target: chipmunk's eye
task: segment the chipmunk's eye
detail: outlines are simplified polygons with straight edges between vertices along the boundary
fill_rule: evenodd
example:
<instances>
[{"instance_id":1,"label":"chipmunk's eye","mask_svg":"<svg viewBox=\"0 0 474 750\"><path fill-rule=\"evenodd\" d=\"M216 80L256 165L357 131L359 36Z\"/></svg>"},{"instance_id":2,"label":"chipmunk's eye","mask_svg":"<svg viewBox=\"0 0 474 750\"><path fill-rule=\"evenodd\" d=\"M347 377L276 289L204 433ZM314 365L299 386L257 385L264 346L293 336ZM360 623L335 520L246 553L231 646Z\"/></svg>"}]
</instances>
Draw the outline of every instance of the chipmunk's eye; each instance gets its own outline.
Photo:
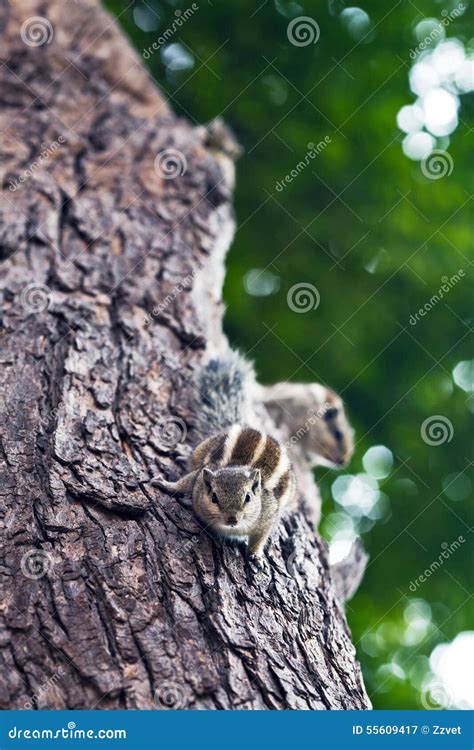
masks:
<instances>
[{"instance_id":1,"label":"chipmunk's eye","mask_svg":"<svg viewBox=\"0 0 474 750\"><path fill-rule=\"evenodd\" d=\"M248 492L245 496L244 501L246 504L250 502L251 502L252 498L251 494L249 493Z\"/></svg>"},{"instance_id":2,"label":"chipmunk's eye","mask_svg":"<svg viewBox=\"0 0 474 750\"><path fill-rule=\"evenodd\" d=\"M329 421L335 418L339 413L339 409L336 407L329 407L325 412L323 417L325 421Z\"/></svg>"},{"instance_id":3,"label":"chipmunk's eye","mask_svg":"<svg viewBox=\"0 0 474 750\"><path fill-rule=\"evenodd\" d=\"M217 493L212 493L211 498L211 500L213 503L218 505L219 504L219 500L216 494Z\"/></svg>"}]
</instances>

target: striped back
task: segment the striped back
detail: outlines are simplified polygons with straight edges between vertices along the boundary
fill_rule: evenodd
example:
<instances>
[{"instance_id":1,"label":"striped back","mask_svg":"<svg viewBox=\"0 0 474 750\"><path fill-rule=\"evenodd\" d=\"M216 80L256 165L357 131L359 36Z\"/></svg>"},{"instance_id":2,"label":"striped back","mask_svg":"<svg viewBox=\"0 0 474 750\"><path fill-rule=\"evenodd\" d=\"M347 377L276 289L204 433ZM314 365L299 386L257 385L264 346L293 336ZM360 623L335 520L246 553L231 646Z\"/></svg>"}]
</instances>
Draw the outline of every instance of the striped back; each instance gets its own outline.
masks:
<instances>
[{"instance_id":1,"label":"striped back","mask_svg":"<svg viewBox=\"0 0 474 750\"><path fill-rule=\"evenodd\" d=\"M263 489L273 493L277 499L283 503L287 501L293 488L293 478L291 466L286 450L272 437L255 429L234 424L229 429L213 438L203 462L213 468L223 468L227 466L244 466L250 468L258 468L261 472Z\"/></svg>"}]
</instances>

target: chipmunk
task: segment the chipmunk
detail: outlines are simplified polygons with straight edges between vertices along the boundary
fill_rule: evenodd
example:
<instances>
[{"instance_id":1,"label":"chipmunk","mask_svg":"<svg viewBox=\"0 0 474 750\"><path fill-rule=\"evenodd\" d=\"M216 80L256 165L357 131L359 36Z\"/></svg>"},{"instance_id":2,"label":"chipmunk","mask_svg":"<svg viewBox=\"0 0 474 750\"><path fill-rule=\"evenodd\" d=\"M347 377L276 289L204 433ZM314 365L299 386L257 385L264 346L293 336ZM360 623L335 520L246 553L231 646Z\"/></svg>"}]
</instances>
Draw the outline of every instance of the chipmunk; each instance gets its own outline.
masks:
<instances>
[{"instance_id":1,"label":"chipmunk","mask_svg":"<svg viewBox=\"0 0 474 750\"><path fill-rule=\"evenodd\" d=\"M289 448L294 448L303 454L309 469L323 464L330 467L342 467L348 463L354 450L353 430L346 417L342 400L334 391L322 385L313 383L303 384L282 382L272 386L260 386L260 396L268 412L286 439L285 445Z\"/></svg>"},{"instance_id":2,"label":"chipmunk","mask_svg":"<svg viewBox=\"0 0 474 750\"><path fill-rule=\"evenodd\" d=\"M316 384L303 385L286 383L265 387L257 384L253 367L239 353L228 350L223 358L210 360L201 372L199 413L196 431L200 439L190 458L189 471L174 483L156 475L151 482L173 494L189 496L194 513L203 526L222 538L248 540L248 551L251 556L261 556L267 541L284 509L291 507L296 495L296 477L290 456L292 450L301 450L310 465L324 462L340 466L348 460L352 450L352 431L345 416L340 399L331 391ZM276 422L280 434L287 438L284 445L269 414Z\"/></svg>"},{"instance_id":3,"label":"chipmunk","mask_svg":"<svg viewBox=\"0 0 474 750\"><path fill-rule=\"evenodd\" d=\"M201 383L200 431L211 433L196 446L190 459L189 472L176 482L170 482L155 476L153 483L172 493L190 495L192 508L199 521L219 537L239 540L248 539L248 556L260 557L283 509L291 505L296 491L294 473L286 450L276 439L259 429L242 425L239 418L245 415L246 400L242 380L244 371L232 368L234 363L212 360L204 370Z\"/></svg>"},{"instance_id":4,"label":"chipmunk","mask_svg":"<svg viewBox=\"0 0 474 750\"><path fill-rule=\"evenodd\" d=\"M256 429L235 424L224 431L199 443L192 455L189 472L176 482L161 482L162 487L174 493L191 494L193 511L200 522L220 537L242 540L248 538L248 555L258 557L262 555L265 545L283 509L291 503L295 490L294 474L286 451L274 438Z\"/></svg>"},{"instance_id":5,"label":"chipmunk","mask_svg":"<svg viewBox=\"0 0 474 750\"><path fill-rule=\"evenodd\" d=\"M281 383L273 386L262 386L257 383L253 365L237 352L227 348L215 352L200 374L200 403L195 427L199 440L190 460L189 472L176 482L170 482L158 476L150 481L169 492L191 496L191 508L203 526L222 539L248 540L248 555L260 558L271 535L285 509L290 510L301 492L308 502L319 506L320 502L311 474L300 465L302 455L309 467L322 463L340 467L348 461L353 451L353 431L348 422L341 400L334 392L322 385ZM330 568L338 599L345 601L353 596L363 575L368 558L360 540L356 540L347 556Z\"/></svg>"}]
</instances>

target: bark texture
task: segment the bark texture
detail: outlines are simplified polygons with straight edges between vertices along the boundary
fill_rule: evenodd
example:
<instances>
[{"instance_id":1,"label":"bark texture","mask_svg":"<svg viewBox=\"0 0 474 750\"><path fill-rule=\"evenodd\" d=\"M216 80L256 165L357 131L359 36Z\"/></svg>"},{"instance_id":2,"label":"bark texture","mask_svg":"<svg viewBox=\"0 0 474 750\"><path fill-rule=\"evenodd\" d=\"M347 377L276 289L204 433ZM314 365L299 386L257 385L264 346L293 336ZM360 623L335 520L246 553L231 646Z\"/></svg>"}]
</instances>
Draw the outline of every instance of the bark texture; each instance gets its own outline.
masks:
<instances>
[{"instance_id":1,"label":"bark texture","mask_svg":"<svg viewBox=\"0 0 474 750\"><path fill-rule=\"evenodd\" d=\"M332 584L324 542L315 534L305 508L284 518L261 571L245 563L239 550L221 547L200 530L190 513L148 483L151 475L180 473L195 439L193 429L199 408L195 382L207 344L222 346L220 276L203 293L206 262L221 263L232 233L231 188L224 172L204 146L202 132L174 116L110 17L94 1L18 0L0 5L2 33L0 170L2 179L0 241L2 312L0 332L0 708L253 708L298 709L363 708L369 706L343 611ZM44 37L41 45L31 19L35 16Z\"/></svg>"}]
</instances>

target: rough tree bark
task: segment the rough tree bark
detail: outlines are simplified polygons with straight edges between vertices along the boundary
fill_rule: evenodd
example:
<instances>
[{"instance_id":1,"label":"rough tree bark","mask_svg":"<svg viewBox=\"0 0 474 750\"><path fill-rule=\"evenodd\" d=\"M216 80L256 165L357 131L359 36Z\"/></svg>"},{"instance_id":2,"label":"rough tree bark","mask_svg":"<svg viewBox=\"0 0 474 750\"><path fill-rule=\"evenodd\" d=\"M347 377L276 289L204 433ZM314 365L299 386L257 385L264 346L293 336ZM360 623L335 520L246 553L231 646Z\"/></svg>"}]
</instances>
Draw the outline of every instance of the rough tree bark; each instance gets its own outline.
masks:
<instances>
[{"instance_id":1,"label":"rough tree bark","mask_svg":"<svg viewBox=\"0 0 474 750\"><path fill-rule=\"evenodd\" d=\"M284 518L261 571L248 566L238 551L218 545L202 533L190 513L148 483L153 474L179 472L194 440L193 426L199 405L194 384L207 343L222 345L220 279L213 278L214 293L207 298L201 292L205 264L213 253L223 257L232 235L231 188L223 172L203 145L202 132L174 116L109 16L94 1L18 0L2 3L1 130L2 188L0 250L3 300L0 385L0 521L1 525L0 706L14 708L261 708L352 709L369 707L344 614L331 580L325 543L315 534L304 508Z\"/></svg>"}]
</instances>

